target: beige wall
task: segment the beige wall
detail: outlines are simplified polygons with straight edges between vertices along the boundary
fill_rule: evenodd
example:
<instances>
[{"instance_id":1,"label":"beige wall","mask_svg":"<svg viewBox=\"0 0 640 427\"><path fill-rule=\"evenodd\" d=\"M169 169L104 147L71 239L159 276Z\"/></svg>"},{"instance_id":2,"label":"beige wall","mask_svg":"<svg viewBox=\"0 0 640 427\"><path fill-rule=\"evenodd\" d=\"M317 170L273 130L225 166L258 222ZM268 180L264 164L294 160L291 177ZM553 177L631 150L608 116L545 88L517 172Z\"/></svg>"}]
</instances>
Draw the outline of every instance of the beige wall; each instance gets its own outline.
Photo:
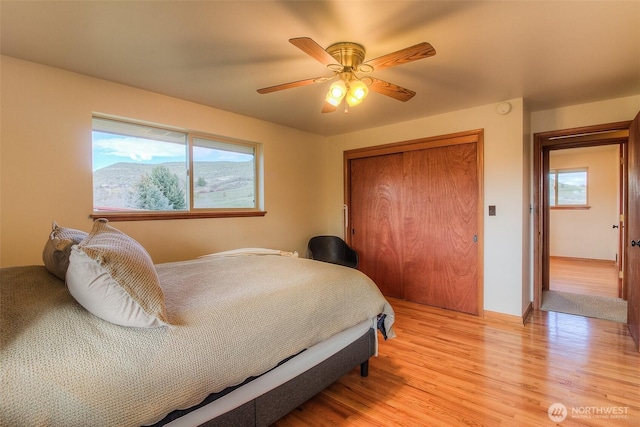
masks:
<instances>
[{"instance_id":1,"label":"beige wall","mask_svg":"<svg viewBox=\"0 0 640 427\"><path fill-rule=\"evenodd\" d=\"M114 226L135 238L145 246L156 263L187 259L211 252L241 247L268 247L305 252L307 238L320 231L320 204L311 190L317 185L315 177L321 171L317 160L323 137L176 99L84 76L2 56L1 77L0 189L1 193L0 218L0 264L4 267L29 264L42 264L41 253L53 220L64 226L86 230L90 229L92 204L91 118L93 111L263 143L265 160L265 217L126 222L114 222Z\"/></svg>"},{"instance_id":2,"label":"beige wall","mask_svg":"<svg viewBox=\"0 0 640 427\"><path fill-rule=\"evenodd\" d=\"M605 146L573 149L555 150L550 153L550 168L555 169L588 168L588 202L591 209L583 210L560 210L552 209L550 213L550 231L549 248L551 256L573 257L590 259L615 260L618 248L618 231L611 226L618 223L619 205L619 173L618 169L619 157L617 145Z\"/></svg>"},{"instance_id":3,"label":"beige wall","mask_svg":"<svg viewBox=\"0 0 640 427\"><path fill-rule=\"evenodd\" d=\"M416 139L484 128L484 288L485 310L521 316L523 302L530 295L527 277L522 271L529 271L528 257L523 257L529 228L528 196L525 192L525 171L528 155L525 151L524 135L526 131L524 116L524 103L522 99L511 99L512 110L507 116L496 113L496 104L483 106L329 138L325 152L328 185L325 196L325 212L330 233L343 235L342 205L343 201L343 150ZM487 213L487 205L496 205L497 215L489 217Z\"/></svg>"},{"instance_id":4,"label":"beige wall","mask_svg":"<svg viewBox=\"0 0 640 427\"><path fill-rule=\"evenodd\" d=\"M530 117L531 129L531 136L536 133L567 129L632 120L637 115L640 110L640 94L633 96L606 100L554 109L533 112ZM530 298L533 299L533 293Z\"/></svg>"},{"instance_id":5,"label":"beige wall","mask_svg":"<svg viewBox=\"0 0 640 427\"><path fill-rule=\"evenodd\" d=\"M532 203L533 183L533 143L531 133L531 113L525 100L523 112L523 131L522 135L523 145L523 177L522 184L523 188L522 211L522 221L523 225L522 230L523 250L521 255L523 267L521 273L522 277L521 290L522 290L521 299L522 314L524 314L531 305L533 301L533 226L533 207Z\"/></svg>"},{"instance_id":6,"label":"beige wall","mask_svg":"<svg viewBox=\"0 0 640 427\"><path fill-rule=\"evenodd\" d=\"M324 148L326 187L323 194L324 217L330 234L344 235L342 205L344 201L343 188L343 150L402 141L475 129L485 129L484 164L484 310L520 316L533 298L532 184L532 134L538 132L630 120L640 111L640 95L627 97L530 113L524 99L508 100L514 107L508 115L500 115L495 112L496 104L487 105L329 138ZM497 205L497 216L489 217L487 213L488 205Z\"/></svg>"},{"instance_id":7,"label":"beige wall","mask_svg":"<svg viewBox=\"0 0 640 427\"><path fill-rule=\"evenodd\" d=\"M640 110L640 94L633 96L606 100L554 109L535 112L531 114L531 128L532 134L542 132L566 129L632 120Z\"/></svg>"},{"instance_id":8,"label":"beige wall","mask_svg":"<svg viewBox=\"0 0 640 427\"><path fill-rule=\"evenodd\" d=\"M87 229L91 226L91 114L97 112L132 118L263 143L265 154L265 218L253 218L120 222L113 224L138 240L148 249L155 262L189 259L205 253L241 247L275 247L304 253L308 237L320 233L343 235L343 150L484 128L484 268L485 310L520 316L531 298L531 216L529 209L531 194L531 133L632 119L640 108L640 95L632 97L529 114L523 99L512 99L513 110L507 115L497 114L492 104L329 138L319 136L180 100L7 57L1 57L0 104L0 265L4 267L28 264L41 264L41 252L53 219L68 227ZM487 205L497 205L497 216L487 216Z\"/></svg>"}]
</instances>

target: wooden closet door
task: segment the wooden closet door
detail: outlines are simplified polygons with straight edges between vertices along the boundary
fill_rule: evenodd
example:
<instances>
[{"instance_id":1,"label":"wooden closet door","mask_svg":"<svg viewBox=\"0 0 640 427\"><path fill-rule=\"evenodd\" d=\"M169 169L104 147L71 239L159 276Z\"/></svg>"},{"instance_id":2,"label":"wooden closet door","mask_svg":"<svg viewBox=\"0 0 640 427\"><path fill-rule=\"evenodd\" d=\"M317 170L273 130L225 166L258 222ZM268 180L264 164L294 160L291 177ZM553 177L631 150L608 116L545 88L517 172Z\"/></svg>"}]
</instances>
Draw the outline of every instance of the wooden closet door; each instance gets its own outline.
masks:
<instances>
[{"instance_id":1,"label":"wooden closet door","mask_svg":"<svg viewBox=\"0 0 640 427\"><path fill-rule=\"evenodd\" d=\"M627 257L625 261L625 281L627 285L627 300L628 312L627 317L628 327L633 338L636 350L640 351L640 112L630 124L628 144L628 206L626 223L627 227L627 243L625 241Z\"/></svg>"},{"instance_id":2,"label":"wooden closet door","mask_svg":"<svg viewBox=\"0 0 640 427\"><path fill-rule=\"evenodd\" d=\"M401 153L355 159L350 161L350 208L351 212L350 227L351 234L350 241L351 245L359 254L359 269L374 281L384 295L403 298L402 279L402 226L401 211L403 166Z\"/></svg>"},{"instance_id":3,"label":"wooden closet door","mask_svg":"<svg viewBox=\"0 0 640 427\"><path fill-rule=\"evenodd\" d=\"M404 255L404 299L411 301L479 315L478 278L478 187L477 143L461 144L408 152L404 153L403 169L404 173L403 231Z\"/></svg>"}]
</instances>

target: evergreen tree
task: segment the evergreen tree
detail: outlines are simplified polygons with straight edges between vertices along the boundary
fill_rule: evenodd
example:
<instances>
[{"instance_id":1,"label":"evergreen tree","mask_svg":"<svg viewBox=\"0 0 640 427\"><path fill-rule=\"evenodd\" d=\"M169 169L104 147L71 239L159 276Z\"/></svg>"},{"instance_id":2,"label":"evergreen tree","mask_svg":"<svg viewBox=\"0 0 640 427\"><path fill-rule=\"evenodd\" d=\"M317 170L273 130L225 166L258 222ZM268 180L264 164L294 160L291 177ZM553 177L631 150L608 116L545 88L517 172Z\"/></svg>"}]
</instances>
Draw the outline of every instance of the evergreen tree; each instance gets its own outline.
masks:
<instances>
[{"instance_id":1,"label":"evergreen tree","mask_svg":"<svg viewBox=\"0 0 640 427\"><path fill-rule=\"evenodd\" d=\"M140 209L161 211L164 210L170 210L170 205L169 201L158 187L148 175L144 174L136 186L134 193L132 195L132 201L133 207Z\"/></svg>"},{"instance_id":2,"label":"evergreen tree","mask_svg":"<svg viewBox=\"0 0 640 427\"><path fill-rule=\"evenodd\" d=\"M184 191L180 186L179 178L176 174L172 174L168 168L164 166L157 166L152 169L150 179L166 198L168 201L169 209L178 210L182 210L186 209L186 199Z\"/></svg>"}]
</instances>

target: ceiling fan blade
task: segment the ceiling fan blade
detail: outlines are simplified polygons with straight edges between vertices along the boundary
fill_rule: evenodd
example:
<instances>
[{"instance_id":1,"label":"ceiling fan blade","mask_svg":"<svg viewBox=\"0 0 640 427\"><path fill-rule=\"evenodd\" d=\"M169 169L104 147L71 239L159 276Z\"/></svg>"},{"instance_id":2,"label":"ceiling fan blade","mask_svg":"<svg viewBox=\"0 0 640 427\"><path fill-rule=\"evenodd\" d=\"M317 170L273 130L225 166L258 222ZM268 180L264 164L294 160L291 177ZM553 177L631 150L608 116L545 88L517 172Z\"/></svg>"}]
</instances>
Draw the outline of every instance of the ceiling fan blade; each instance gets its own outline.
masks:
<instances>
[{"instance_id":1,"label":"ceiling fan blade","mask_svg":"<svg viewBox=\"0 0 640 427\"><path fill-rule=\"evenodd\" d=\"M327 102L326 101L323 107L322 112L323 113L327 113L334 112L337 110L337 106L335 106Z\"/></svg>"},{"instance_id":2,"label":"ceiling fan blade","mask_svg":"<svg viewBox=\"0 0 640 427\"><path fill-rule=\"evenodd\" d=\"M411 99L416 93L416 92L410 90L382 80L371 77L367 77L373 82L369 85L369 89L379 93L396 99L405 102Z\"/></svg>"},{"instance_id":3,"label":"ceiling fan blade","mask_svg":"<svg viewBox=\"0 0 640 427\"><path fill-rule=\"evenodd\" d=\"M413 46L367 61L365 64L372 66L376 71L422 59L427 57L435 55L436 51L428 42L423 42Z\"/></svg>"},{"instance_id":4,"label":"ceiling fan blade","mask_svg":"<svg viewBox=\"0 0 640 427\"><path fill-rule=\"evenodd\" d=\"M337 64L337 60L332 56L323 48L313 40L307 37L302 37L298 38L293 38L288 41L324 65Z\"/></svg>"},{"instance_id":5,"label":"ceiling fan blade","mask_svg":"<svg viewBox=\"0 0 640 427\"><path fill-rule=\"evenodd\" d=\"M326 77L316 77L313 78L297 81L282 84L263 88L257 90L258 93L263 94L274 92L287 89L299 87L315 83L327 81Z\"/></svg>"}]
</instances>

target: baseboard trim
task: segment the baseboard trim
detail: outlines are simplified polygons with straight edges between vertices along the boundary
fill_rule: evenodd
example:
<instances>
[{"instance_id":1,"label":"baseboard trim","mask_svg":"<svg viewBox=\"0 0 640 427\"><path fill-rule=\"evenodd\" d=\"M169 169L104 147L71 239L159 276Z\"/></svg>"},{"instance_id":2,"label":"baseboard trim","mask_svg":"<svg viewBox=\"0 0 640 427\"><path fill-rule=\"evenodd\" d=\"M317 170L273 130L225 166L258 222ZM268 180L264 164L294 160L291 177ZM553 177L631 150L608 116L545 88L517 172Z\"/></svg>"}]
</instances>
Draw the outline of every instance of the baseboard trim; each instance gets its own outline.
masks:
<instances>
[{"instance_id":1,"label":"baseboard trim","mask_svg":"<svg viewBox=\"0 0 640 427\"><path fill-rule=\"evenodd\" d=\"M534 310L533 307L533 302L531 301L526 307L522 316L522 323L523 325L527 323L530 319L532 315Z\"/></svg>"},{"instance_id":2,"label":"baseboard trim","mask_svg":"<svg viewBox=\"0 0 640 427\"><path fill-rule=\"evenodd\" d=\"M485 310L484 313L484 317L486 320L499 321L514 324L524 325L528 321L531 316L533 312L533 305L530 301L522 316L512 315L496 312Z\"/></svg>"}]
</instances>

